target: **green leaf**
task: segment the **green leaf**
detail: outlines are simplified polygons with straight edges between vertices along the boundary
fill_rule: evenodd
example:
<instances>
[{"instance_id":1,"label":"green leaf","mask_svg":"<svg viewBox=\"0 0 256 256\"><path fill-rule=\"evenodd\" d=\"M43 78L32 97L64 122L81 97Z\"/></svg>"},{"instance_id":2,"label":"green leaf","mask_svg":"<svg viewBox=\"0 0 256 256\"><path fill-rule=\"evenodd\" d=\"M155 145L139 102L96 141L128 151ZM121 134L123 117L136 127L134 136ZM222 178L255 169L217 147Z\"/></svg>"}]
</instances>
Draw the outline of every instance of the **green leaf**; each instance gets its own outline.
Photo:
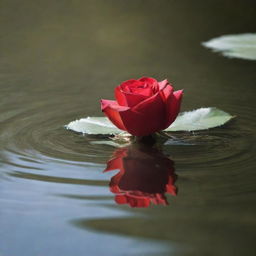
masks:
<instances>
[{"instance_id":1,"label":"green leaf","mask_svg":"<svg viewBox=\"0 0 256 256\"><path fill-rule=\"evenodd\" d=\"M180 113L173 124L164 131L190 131L203 130L220 126L232 119L231 115L223 111L216 108L200 108L192 111ZM106 117L87 117L71 122L67 125L65 127L70 130L84 134L95 135L101 134L102 135L119 134L124 132L114 126Z\"/></svg>"},{"instance_id":2,"label":"green leaf","mask_svg":"<svg viewBox=\"0 0 256 256\"><path fill-rule=\"evenodd\" d=\"M70 122L66 127L68 129L77 132L85 134L93 135L102 134L102 135L117 134L123 132L123 131L114 126L108 119L107 117L86 117L88 118L84 118L74 121Z\"/></svg>"},{"instance_id":3,"label":"green leaf","mask_svg":"<svg viewBox=\"0 0 256 256\"><path fill-rule=\"evenodd\" d=\"M224 56L233 58L232 57L245 59L252 60L256 60L256 33L247 33L245 34L227 35L212 39L207 42L202 43L204 46L213 49L213 51L221 52Z\"/></svg>"},{"instance_id":4,"label":"green leaf","mask_svg":"<svg viewBox=\"0 0 256 256\"><path fill-rule=\"evenodd\" d=\"M164 131L191 131L204 130L220 126L224 124L233 118L231 115L223 111L216 108L201 108L196 110L180 113L176 119L174 123L173 123Z\"/></svg>"}]
</instances>

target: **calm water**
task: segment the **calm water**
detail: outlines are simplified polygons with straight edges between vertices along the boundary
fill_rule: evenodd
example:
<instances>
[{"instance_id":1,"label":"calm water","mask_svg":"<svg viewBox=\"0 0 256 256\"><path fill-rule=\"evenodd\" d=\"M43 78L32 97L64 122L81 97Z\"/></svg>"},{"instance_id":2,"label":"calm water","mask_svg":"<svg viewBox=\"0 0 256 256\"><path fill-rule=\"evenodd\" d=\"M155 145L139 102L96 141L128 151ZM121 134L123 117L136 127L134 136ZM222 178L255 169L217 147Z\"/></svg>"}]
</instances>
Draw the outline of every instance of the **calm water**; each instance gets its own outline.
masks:
<instances>
[{"instance_id":1,"label":"calm water","mask_svg":"<svg viewBox=\"0 0 256 256\"><path fill-rule=\"evenodd\" d=\"M202 42L221 35L251 32L255 32L255 16L256 6L254 1L163 1L120 1L116 0L76 1L13 1L1 0L0 5L0 251L0 256L112 255L173 255L181 256L252 255L256 254L255 237L256 192L255 157L255 100L256 62L236 59L228 59L200 46ZM113 89L120 81L143 76L155 76L158 80L166 78L173 82L176 89L186 89L182 109L189 110L203 106L215 106L238 117L225 127L202 132L175 134L182 143L166 142L159 151L156 162L162 159L171 159L172 177L178 177L175 183L178 192L176 196L165 193L170 206L153 205L148 208L134 208L116 203L109 187L110 180L118 171L103 172L116 149L112 146L92 144L100 138L82 136L66 130L62 126L77 118L100 115L99 98L113 99ZM128 148L137 161L139 153Z\"/></svg>"}]
</instances>

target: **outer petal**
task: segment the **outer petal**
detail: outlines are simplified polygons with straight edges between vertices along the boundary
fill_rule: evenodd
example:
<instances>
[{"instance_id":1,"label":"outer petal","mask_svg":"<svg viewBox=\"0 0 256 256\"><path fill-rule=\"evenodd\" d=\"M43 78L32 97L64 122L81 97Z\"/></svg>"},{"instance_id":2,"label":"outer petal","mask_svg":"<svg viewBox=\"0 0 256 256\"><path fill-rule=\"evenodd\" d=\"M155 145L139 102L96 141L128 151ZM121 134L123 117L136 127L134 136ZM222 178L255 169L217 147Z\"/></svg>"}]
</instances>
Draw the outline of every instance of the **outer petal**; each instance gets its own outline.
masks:
<instances>
[{"instance_id":1,"label":"outer petal","mask_svg":"<svg viewBox=\"0 0 256 256\"><path fill-rule=\"evenodd\" d=\"M129 107L121 106L115 101L101 99L101 109L114 125L116 125L119 129L127 131L122 120L120 116L121 111L125 111L129 110Z\"/></svg>"},{"instance_id":2,"label":"outer petal","mask_svg":"<svg viewBox=\"0 0 256 256\"><path fill-rule=\"evenodd\" d=\"M133 135L138 136L143 136L148 135L161 130L164 125L166 121L166 108L161 96L159 93L158 93L140 103L134 107L129 109L126 111L119 112L120 116L127 131Z\"/></svg>"},{"instance_id":3,"label":"outer petal","mask_svg":"<svg viewBox=\"0 0 256 256\"><path fill-rule=\"evenodd\" d=\"M167 128L168 127L173 123L177 116L180 110L180 107L183 94L183 90L178 90L180 91L176 91L168 97L166 101L167 107L167 121L165 126L163 129Z\"/></svg>"},{"instance_id":4,"label":"outer petal","mask_svg":"<svg viewBox=\"0 0 256 256\"><path fill-rule=\"evenodd\" d=\"M149 97L141 94L128 93L124 92L123 92L123 97L124 95L127 105L127 106L132 107L147 99Z\"/></svg>"},{"instance_id":5,"label":"outer petal","mask_svg":"<svg viewBox=\"0 0 256 256\"><path fill-rule=\"evenodd\" d=\"M170 83L168 81L166 78L165 80L158 82L158 84L159 90L163 90L166 86L166 85Z\"/></svg>"},{"instance_id":6,"label":"outer petal","mask_svg":"<svg viewBox=\"0 0 256 256\"><path fill-rule=\"evenodd\" d=\"M115 88L115 97L119 105L124 106L128 106L126 98L120 86L119 86Z\"/></svg>"},{"instance_id":7,"label":"outer petal","mask_svg":"<svg viewBox=\"0 0 256 256\"><path fill-rule=\"evenodd\" d=\"M152 96L154 94L152 90L152 87L146 84L144 85L142 86L144 87L137 87L131 88L131 91L133 95L142 95L148 97Z\"/></svg>"},{"instance_id":8,"label":"outer petal","mask_svg":"<svg viewBox=\"0 0 256 256\"><path fill-rule=\"evenodd\" d=\"M164 101L166 109L166 113L169 113L169 110L170 100L172 96L174 90L173 89L173 88L166 79L158 83L159 92L161 96L163 101ZM169 114L167 114L165 118L165 120L163 125L162 130L166 128L165 126L166 126L169 121Z\"/></svg>"},{"instance_id":9,"label":"outer petal","mask_svg":"<svg viewBox=\"0 0 256 256\"><path fill-rule=\"evenodd\" d=\"M160 92L162 97L164 101L165 103L166 101L173 92L174 91L172 85L170 84L169 83L167 80L164 80L158 83L159 92Z\"/></svg>"}]
</instances>

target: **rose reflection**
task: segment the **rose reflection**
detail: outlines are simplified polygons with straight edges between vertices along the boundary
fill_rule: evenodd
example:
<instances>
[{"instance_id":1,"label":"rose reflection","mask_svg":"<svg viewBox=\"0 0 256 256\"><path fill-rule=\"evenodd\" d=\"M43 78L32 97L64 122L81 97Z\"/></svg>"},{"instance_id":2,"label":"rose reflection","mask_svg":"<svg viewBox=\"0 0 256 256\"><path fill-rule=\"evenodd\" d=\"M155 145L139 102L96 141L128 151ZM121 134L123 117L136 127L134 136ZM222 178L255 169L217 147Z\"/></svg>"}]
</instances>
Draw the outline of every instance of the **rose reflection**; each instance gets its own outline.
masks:
<instances>
[{"instance_id":1,"label":"rose reflection","mask_svg":"<svg viewBox=\"0 0 256 256\"><path fill-rule=\"evenodd\" d=\"M119 169L120 171L115 175L111 179L109 186L112 193L116 194L115 199L116 203L121 204L128 204L132 207L149 207L151 203L158 205L168 205L168 202L165 193L176 195L177 191L176 187L174 185L177 177L174 172L174 162L167 157L160 151L156 148L144 145L145 144L134 144L124 148L118 149L114 153L112 158L108 161L107 166L104 172Z\"/></svg>"}]
</instances>

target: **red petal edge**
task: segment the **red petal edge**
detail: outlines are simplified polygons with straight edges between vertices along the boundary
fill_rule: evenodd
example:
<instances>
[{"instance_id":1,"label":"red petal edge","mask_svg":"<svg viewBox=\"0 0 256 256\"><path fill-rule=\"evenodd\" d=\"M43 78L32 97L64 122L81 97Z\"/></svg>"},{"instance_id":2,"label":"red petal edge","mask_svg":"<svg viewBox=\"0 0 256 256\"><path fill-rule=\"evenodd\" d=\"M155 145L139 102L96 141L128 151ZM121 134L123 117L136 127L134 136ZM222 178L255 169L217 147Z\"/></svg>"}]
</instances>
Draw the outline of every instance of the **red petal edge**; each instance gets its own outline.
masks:
<instances>
[{"instance_id":1,"label":"red petal edge","mask_svg":"<svg viewBox=\"0 0 256 256\"><path fill-rule=\"evenodd\" d=\"M115 101L110 100L106 100L102 99L101 102L101 108L102 110L112 123L120 129L126 131L126 129L120 116L119 112L125 111L129 109L129 107L121 106Z\"/></svg>"}]
</instances>

